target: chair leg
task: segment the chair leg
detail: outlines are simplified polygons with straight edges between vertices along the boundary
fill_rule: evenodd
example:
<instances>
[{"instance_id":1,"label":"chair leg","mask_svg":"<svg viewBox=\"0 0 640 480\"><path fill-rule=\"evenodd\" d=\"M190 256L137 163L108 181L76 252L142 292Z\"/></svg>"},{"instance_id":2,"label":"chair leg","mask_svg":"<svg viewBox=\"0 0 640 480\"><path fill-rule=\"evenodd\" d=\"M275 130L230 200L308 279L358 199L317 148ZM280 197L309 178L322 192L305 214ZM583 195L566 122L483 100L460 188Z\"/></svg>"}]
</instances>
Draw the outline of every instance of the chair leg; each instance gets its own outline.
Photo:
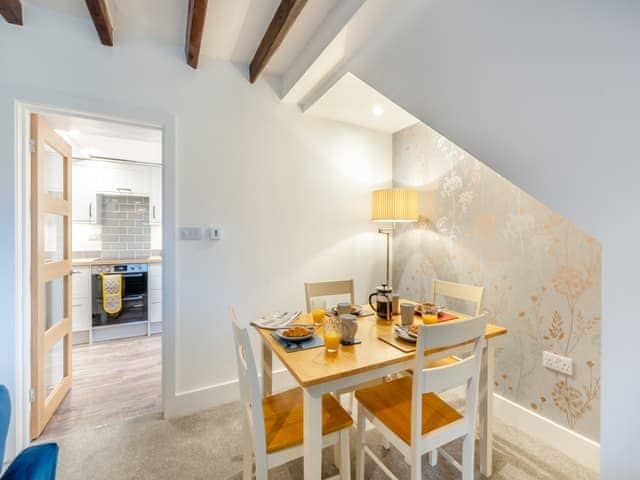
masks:
<instances>
[{"instance_id":1,"label":"chair leg","mask_svg":"<svg viewBox=\"0 0 640 480\"><path fill-rule=\"evenodd\" d=\"M422 480L422 456L418 453L417 449L414 445L411 452L411 480Z\"/></svg>"},{"instance_id":2,"label":"chair leg","mask_svg":"<svg viewBox=\"0 0 640 480\"><path fill-rule=\"evenodd\" d=\"M358 405L356 443L356 480L364 480L365 450L366 420L364 410L361 405Z\"/></svg>"},{"instance_id":3,"label":"chair leg","mask_svg":"<svg viewBox=\"0 0 640 480\"><path fill-rule=\"evenodd\" d=\"M351 476L350 458L349 439L349 429L343 429L340 433L340 438L339 442L340 450L340 475L342 480L350 480Z\"/></svg>"},{"instance_id":4,"label":"chair leg","mask_svg":"<svg viewBox=\"0 0 640 480\"><path fill-rule=\"evenodd\" d=\"M437 466L438 460L438 451L439 450L435 449L428 453L429 464L433 467Z\"/></svg>"},{"instance_id":5,"label":"chair leg","mask_svg":"<svg viewBox=\"0 0 640 480\"><path fill-rule=\"evenodd\" d=\"M473 432L471 432L464 437L462 451L462 480L474 480L474 456L475 440Z\"/></svg>"}]
</instances>

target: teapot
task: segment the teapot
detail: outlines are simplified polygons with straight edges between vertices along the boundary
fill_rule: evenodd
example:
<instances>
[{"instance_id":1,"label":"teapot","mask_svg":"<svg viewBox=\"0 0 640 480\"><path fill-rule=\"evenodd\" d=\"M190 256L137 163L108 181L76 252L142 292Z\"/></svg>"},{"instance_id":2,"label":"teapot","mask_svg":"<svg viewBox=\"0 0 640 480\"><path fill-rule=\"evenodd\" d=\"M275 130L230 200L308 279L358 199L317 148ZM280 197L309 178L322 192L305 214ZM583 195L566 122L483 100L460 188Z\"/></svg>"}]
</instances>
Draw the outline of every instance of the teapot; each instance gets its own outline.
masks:
<instances>
[{"instance_id":1,"label":"teapot","mask_svg":"<svg viewBox=\"0 0 640 480\"><path fill-rule=\"evenodd\" d=\"M376 292L369 295L369 305L376 313L379 318L387 320L392 320L392 288L385 284L376 287ZM376 301L375 306L372 301L374 296Z\"/></svg>"}]
</instances>

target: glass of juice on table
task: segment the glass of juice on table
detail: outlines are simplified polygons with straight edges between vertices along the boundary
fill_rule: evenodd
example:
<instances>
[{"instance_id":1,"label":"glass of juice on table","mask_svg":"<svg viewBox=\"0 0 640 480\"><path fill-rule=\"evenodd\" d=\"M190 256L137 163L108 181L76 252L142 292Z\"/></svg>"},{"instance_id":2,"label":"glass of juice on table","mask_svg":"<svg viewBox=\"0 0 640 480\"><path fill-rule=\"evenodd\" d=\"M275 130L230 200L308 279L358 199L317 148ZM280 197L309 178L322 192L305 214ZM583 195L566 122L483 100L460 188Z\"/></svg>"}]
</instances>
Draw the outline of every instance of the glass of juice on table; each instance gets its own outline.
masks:
<instances>
[{"instance_id":1,"label":"glass of juice on table","mask_svg":"<svg viewBox=\"0 0 640 480\"><path fill-rule=\"evenodd\" d=\"M316 327L321 326L323 322L324 318L326 314L326 299L322 298L312 298L310 304L311 302L311 313L313 318L313 322Z\"/></svg>"},{"instance_id":2,"label":"glass of juice on table","mask_svg":"<svg viewBox=\"0 0 640 480\"><path fill-rule=\"evenodd\" d=\"M334 353L338 351L339 346L341 338L341 322L338 316L328 316L324 319L323 330L323 334L325 345L326 351L329 353Z\"/></svg>"},{"instance_id":3,"label":"glass of juice on table","mask_svg":"<svg viewBox=\"0 0 640 480\"><path fill-rule=\"evenodd\" d=\"M429 303L423 303L421 307L422 309L422 319L424 324L433 324L438 322L438 308L436 305Z\"/></svg>"}]
</instances>

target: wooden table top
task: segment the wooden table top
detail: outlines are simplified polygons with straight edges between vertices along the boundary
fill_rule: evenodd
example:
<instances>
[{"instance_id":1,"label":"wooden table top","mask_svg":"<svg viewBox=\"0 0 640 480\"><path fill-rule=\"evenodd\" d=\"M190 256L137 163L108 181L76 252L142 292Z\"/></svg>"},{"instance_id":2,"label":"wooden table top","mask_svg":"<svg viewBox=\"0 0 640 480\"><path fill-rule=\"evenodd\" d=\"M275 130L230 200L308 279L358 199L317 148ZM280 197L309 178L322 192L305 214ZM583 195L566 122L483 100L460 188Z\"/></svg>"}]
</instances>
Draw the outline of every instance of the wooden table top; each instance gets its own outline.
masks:
<instances>
[{"instance_id":1,"label":"wooden table top","mask_svg":"<svg viewBox=\"0 0 640 480\"><path fill-rule=\"evenodd\" d=\"M393 323L399 323L400 315L394 316L393 322L378 319L375 315L358 318L358 330L356 336L362 343L351 346L340 345L338 353L326 353L324 347L313 348L305 350L292 352L286 352L279 342L271 336L272 331L256 328L260 335L296 379L302 387L306 387L323 383L366 371L397 363L401 363L415 358L415 352L406 353L393 346L378 339L378 335L392 332ZM488 339L507 334L507 329L496 325L488 324L485 336ZM309 324L313 323L311 314L304 314L294 323L303 324ZM421 319L415 315L415 323L421 323ZM323 335L319 328L317 334ZM460 318L469 318L461 314ZM436 352L425 352L431 354Z\"/></svg>"}]
</instances>

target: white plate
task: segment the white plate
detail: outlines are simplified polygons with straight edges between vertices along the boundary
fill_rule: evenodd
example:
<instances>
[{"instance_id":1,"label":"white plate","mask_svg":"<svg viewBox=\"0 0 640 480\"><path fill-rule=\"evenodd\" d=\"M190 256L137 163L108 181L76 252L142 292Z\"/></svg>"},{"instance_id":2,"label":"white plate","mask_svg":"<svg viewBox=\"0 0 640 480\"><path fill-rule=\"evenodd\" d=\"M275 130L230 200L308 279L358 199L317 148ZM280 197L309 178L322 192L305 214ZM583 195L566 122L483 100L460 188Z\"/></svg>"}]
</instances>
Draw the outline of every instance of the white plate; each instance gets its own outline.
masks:
<instances>
[{"instance_id":1,"label":"white plate","mask_svg":"<svg viewBox=\"0 0 640 480\"><path fill-rule=\"evenodd\" d=\"M394 333L400 338L404 340L412 343L416 343L417 339L415 336L411 335L408 331L409 326L401 326L395 325L394 328Z\"/></svg>"},{"instance_id":2,"label":"white plate","mask_svg":"<svg viewBox=\"0 0 640 480\"><path fill-rule=\"evenodd\" d=\"M311 339L315 333L314 328L308 327L304 327L312 331L309 335L298 337L292 337L284 336L282 333L292 327L287 327L276 330L276 335L280 338L288 342L299 343Z\"/></svg>"},{"instance_id":3,"label":"white plate","mask_svg":"<svg viewBox=\"0 0 640 480\"><path fill-rule=\"evenodd\" d=\"M359 305L354 305L355 309L351 314L358 316L362 313L362 307ZM331 311L335 316L337 313L337 306L333 306L335 307L332 307Z\"/></svg>"}]
</instances>

